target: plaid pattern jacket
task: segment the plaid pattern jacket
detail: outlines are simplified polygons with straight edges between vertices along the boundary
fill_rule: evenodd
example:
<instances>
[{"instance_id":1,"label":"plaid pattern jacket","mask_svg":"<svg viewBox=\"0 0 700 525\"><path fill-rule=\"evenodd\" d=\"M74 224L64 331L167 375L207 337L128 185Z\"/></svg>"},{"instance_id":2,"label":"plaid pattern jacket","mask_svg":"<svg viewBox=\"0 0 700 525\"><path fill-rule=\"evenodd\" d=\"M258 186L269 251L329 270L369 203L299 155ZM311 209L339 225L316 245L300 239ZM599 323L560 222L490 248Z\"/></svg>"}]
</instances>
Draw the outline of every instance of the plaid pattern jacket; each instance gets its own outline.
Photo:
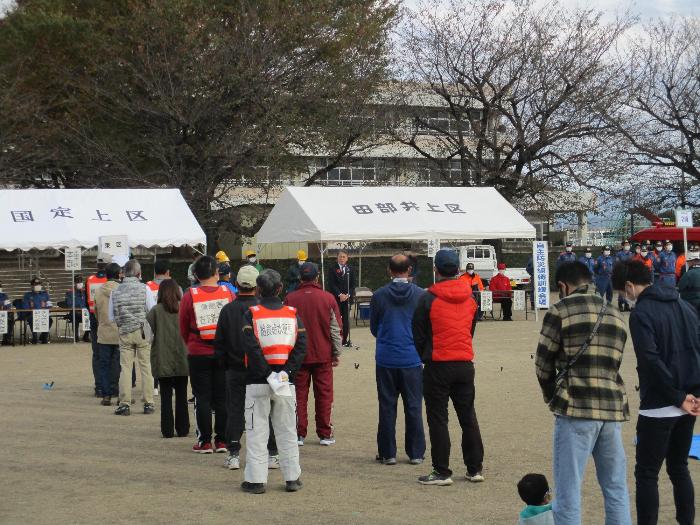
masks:
<instances>
[{"instance_id":1,"label":"plaid pattern jacket","mask_svg":"<svg viewBox=\"0 0 700 525\"><path fill-rule=\"evenodd\" d=\"M603 318L598 332L589 346L563 380L559 388L555 388L555 378L558 371L564 368L575 355L590 335L603 305L603 299L596 295L592 287L584 286L552 306L544 317L536 354L536 372L545 401L556 415L579 418L609 421L625 421L629 419L629 409L624 384L619 372L627 336L623 320L617 308L609 306Z\"/></svg>"}]
</instances>

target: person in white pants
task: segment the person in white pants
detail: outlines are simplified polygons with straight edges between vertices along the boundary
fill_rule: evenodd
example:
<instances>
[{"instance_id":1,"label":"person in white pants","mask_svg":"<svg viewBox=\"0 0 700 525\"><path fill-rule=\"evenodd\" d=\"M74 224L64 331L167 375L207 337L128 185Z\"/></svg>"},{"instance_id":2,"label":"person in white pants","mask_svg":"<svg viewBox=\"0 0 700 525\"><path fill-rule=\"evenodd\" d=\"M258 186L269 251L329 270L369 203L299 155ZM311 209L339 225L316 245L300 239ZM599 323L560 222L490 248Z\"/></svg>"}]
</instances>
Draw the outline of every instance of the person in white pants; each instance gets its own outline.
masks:
<instances>
[{"instance_id":1,"label":"person in white pants","mask_svg":"<svg viewBox=\"0 0 700 525\"><path fill-rule=\"evenodd\" d=\"M283 288L280 274L273 270L265 270L256 278L261 303L251 307L246 314L243 332L243 343L247 359L245 411L246 437L246 463L242 490L249 493L260 494L265 492L268 474L268 454L269 420L276 436L281 471L285 481L287 492L295 492L301 489L299 453L296 430L296 397L293 378L303 362L306 351L306 334L295 308L283 305L278 296Z\"/></svg>"}]
</instances>

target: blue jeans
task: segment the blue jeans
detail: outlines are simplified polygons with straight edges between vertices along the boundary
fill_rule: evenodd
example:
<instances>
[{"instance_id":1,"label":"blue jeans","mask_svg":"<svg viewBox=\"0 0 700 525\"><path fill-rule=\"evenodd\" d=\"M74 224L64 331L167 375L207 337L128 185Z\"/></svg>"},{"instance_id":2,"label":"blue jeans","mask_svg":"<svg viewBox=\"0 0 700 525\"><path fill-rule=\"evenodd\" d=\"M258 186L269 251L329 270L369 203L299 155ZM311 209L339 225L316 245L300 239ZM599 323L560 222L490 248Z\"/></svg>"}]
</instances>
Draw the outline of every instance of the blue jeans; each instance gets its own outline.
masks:
<instances>
[{"instance_id":1,"label":"blue jeans","mask_svg":"<svg viewBox=\"0 0 700 525\"><path fill-rule=\"evenodd\" d=\"M98 344L99 350L99 367L100 383L102 386L102 395L106 397L117 397L119 393L118 385L120 373L120 354L119 345Z\"/></svg>"},{"instance_id":2,"label":"blue jeans","mask_svg":"<svg viewBox=\"0 0 700 525\"><path fill-rule=\"evenodd\" d=\"M631 525L630 502L627 484L626 459L621 436L621 426L620 422L602 421L556 416L554 428L553 447L553 464L555 495L553 502L554 521L559 525L579 525L581 521L581 486L588 458L592 455L595 463L596 473L605 501L605 525Z\"/></svg>"},{"instance_id":3,"label":"blue jeans","mask_svg":"<svg viewBox=\"0 0 700 525\"><path fill-rule=\"evenodd\" d=\"M396 458L396 423L398 398L401 394L404 406L405 426L405 451L409 459L423 459L426 447L422 415L423 380L422 366L407 368L387 368L376 365L376 378L379 406L379 419L377 436L378 456L385 459Z\"/></svg>"}]
</instances>

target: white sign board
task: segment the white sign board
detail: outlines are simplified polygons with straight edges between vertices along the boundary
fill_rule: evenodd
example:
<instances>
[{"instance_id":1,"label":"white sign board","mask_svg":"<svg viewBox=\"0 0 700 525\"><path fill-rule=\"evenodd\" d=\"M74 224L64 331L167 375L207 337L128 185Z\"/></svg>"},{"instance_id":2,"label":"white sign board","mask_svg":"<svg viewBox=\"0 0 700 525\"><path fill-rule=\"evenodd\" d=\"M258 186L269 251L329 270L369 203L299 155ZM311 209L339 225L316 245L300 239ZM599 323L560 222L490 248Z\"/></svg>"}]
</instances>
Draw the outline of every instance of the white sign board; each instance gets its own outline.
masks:
<instances>
[{"instance_id":1,"label":"white sign board","mask_svg":"<svg viewBox=\"0 0 700 525\"><path fill-rule=\"evenodd\" d=\"M98 251L98 259L105 259L111 261L116 255L128 259L129 255L129 250L128 239L126 235L115 235L111 236L102 236L99 238Z\"/></svg>"},{"instance_id":2,"label":"white sign board","mask_svg":"<svg viewBox=\"0 0 700 525\"><path fill-rule=\"evenodd\" d=\"M65 271L81 271L81 248L77 248L66 248L64 252L65 264Z\"/></svg>"},{"instance_id":3,"label":"white sign board","mask_svg":"<svg viewBox=\"0 0 700 525\"><path fill-rule=\"evenodd\" d=\"M441 241L440 239L429 239L428 242L428 257L432 259L440 249Z\"/></svg>"},{"instance_id":4,"label":"white sign board","mask_svg":"<svg viewBox=\"0 0 700 525\"><path fill-rule=\"evenodd\" d=\"M491 291L481 291L481 308L482 312L492 311L493 307L493 297Z\"/></svg>"},{"instance_id":5,"label":"white sign board","mask_svg":"<svg viewBox=\"0 0 700 525\"><path fill-rule=\"evenodd\" d=\"M87 308L83 308L81 312L82 314L82 328L83 332L90 331L91 327L90 326L90 320L89 311Z\"/></svg>"},{"instance_id":6,"label":"white sign board","mask_svg":"<svg viewBox=\"0 0 700 525\"><path fill-rule=\"evenodd\" d=\"M49 309L39 309L33 310L32 321L32 332L37 333L49 332L50 323L49 320Z\"/></svg>"},{"instance_id":7,"label":"white sign board","mask_svg":"<svg viewBox=\"0 0 700 525\"><path fill-rule=\"evenodd\" d=\"M688 228L693 227L693 219L692 210L680 209L675 210L676 222L676 226L680 228Z\"/></svg>"},{"instance_id":8,"label":"white sign board","mask_svg":"<svg viewBox=\"0 0 700 525\"><path fill-rule=\"evenodd\" d=\"M535 241L533 245L534 288L535 298L535 307L538 309L548 309L550 305L549 294L550 294L548 256L548 241Z\"/></svg>"},{"instance_id":9,"label":"white sign board","mask_svg":"<svg viewBox=\"0 0 700 525\"><path fill-rule=\"evenodd\" d=\"M9 329L8 326L8 312L6 311L0 311L0 335L2 335L7 334Z\"/></svg>"},{"instance_id":10,"label":"white sign board","mask_svg":"<svg viewBox=\"0 0 700 525\"><path fill-rule=\"evenodd\" d=\"M513 310L518 310L520 311L525 310L525 290L514 290L513 295Z\"/></svg>"}]
</instances>

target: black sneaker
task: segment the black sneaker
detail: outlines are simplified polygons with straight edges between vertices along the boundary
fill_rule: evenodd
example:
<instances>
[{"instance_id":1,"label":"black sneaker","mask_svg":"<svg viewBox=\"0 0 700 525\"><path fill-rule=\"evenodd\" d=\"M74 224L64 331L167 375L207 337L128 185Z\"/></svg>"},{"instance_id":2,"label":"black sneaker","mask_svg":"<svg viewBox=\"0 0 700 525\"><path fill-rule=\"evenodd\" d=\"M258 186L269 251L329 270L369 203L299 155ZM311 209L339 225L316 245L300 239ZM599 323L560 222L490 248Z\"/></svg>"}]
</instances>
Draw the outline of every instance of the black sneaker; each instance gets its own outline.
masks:
<instances>
[{"instance_id":1,"label":"black sneaker","mask_svg":"<svg viewBox=\"0 0 700 525\"><path fill-rule=\"evenodd\" d=\"M265 493L265 484L261 483L252 483L245 481L241 485L241 489L245 492L253 494L261 494Z\"/></svg>"},{"instance_id":2,"label":"black sneaker","mask_svg":"<svg viewBox=\"0 0 700 525\"><path fill-rule=\"evenodd\" d=\"M450 476L440 475L434 468L431 473L425 476L422 476L418 478L419 483L426 485L432 485L445 486L452 485L453 481Z\"/></svg>"},{"instance_id":3,"label":"black sneaker","mask_svg":"<svg viewBox=\"0 0 700 525\"><path fill-rule=\"evenodd\" d=\"M303 485L300 479L295 480L291 481L286 481L286 485L285 490L287 492L295 492L300 490L303 486Z\"/></svg>"},{"instance_id":4,"label":"black sneaker","mask_svg":"<svg viewBox=\"0 0 700 525\"><path fill-rule=\"evenodd\" d=\"M116 415L130 416L130 406L125 404L120 404L117 408L114 413Z\"/></svg>"},{"instance_id":5,"label":"black sneaker","mask_svg":"<svg viewBox=\"0 0 700 525\"><path fill-rule=\"evenodd\" d=\"M106 396L102 398L101 405L103 406L111 406L111 397L107 396Z\"/></svg>"},{"instance_id":6,"label":"black sneaker","mask_svg":"<svg viewBox=\"0 0 700 525\"><path fill-rule=\"evenodd\" d=\"M146 403L144 404L144 408L143 410L144 414L153 414L155 411L155 405L151 403Z\"/></svg>"}]
</instances>

